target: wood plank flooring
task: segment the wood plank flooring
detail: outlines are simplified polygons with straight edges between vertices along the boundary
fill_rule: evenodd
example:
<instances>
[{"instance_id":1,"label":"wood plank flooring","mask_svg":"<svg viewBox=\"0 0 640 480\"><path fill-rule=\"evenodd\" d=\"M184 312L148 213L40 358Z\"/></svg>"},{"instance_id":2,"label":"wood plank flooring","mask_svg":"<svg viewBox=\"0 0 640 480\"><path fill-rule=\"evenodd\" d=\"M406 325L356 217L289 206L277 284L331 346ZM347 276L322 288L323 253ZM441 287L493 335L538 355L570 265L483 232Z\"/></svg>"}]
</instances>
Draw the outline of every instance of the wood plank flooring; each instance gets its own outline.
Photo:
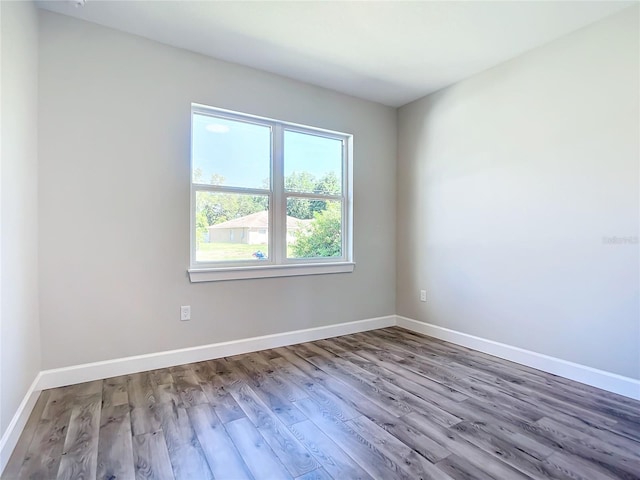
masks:
<instances>
[{"instance_id":1,"label":"wood plank flooring","mask_svg":"<svg viewBox=\"0 0 640 480\"><path fill-rule=\"evenodd\" d=\"M2 479L165 480L254 479L563 479L640 479L640 402L604 391L395 327L308 343L43 391Z\"/></svg>"}]
</instances>

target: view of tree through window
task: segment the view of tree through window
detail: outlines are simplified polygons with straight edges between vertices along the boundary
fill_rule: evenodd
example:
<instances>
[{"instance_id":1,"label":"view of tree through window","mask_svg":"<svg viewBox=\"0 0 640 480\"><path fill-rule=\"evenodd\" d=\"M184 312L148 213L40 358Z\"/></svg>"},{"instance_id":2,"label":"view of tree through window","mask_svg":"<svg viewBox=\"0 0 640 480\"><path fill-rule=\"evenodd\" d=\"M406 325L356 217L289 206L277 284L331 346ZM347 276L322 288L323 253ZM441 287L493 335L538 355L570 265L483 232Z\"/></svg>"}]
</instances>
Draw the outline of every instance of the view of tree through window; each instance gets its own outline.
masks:
<instances>
[{"instance_id":1,"label":"view of tree through window","mask_svg":"<svg viewBox=\"0 0 640 480\"><path fill-rule=\"evenodd\" d=\"M292 241L288 242L287 258L342 257L342 215L341 202L329 199L320 195L340 196L342 192L342 142L338 140L296 132L284 131L284 156L285 190L287 194L287 230L295 231ZM317 176L310 172L311 167L321 174ZM290 230L290 225L298 224L298 228ZM314 199L308 195L318 195Z\"/></svg>"},{"instance_id":2,"label":"view of tree through window","mask_svg":"<svg viewBox=\"0 0 640 480\"><path fill-rule=\"evenodd\" d=\"M289 259L343 258L344 212L344 138L300 129L289 129L286 125L251 119L247 120L194 111L192 127L192 189L194 212L193 228L195 263L234 262L279 263Z\"/></svg>"}]
</instances>

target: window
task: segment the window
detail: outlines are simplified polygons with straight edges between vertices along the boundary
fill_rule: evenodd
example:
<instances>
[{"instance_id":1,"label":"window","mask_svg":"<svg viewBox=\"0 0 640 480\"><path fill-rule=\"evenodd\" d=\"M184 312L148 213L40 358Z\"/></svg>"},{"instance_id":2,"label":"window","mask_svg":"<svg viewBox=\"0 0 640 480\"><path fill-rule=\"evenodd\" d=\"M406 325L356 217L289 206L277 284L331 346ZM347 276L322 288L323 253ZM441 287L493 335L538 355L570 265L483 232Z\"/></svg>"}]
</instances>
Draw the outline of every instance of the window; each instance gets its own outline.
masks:
<instances>
[{"instance_id":1,"label":"window","mask_svg":"<svg viewBox=\"0 0 640 480\"><path fill-rule=\"evenodd\" d=\"M191 169L191 282L249 278L346 272L353 271L352 250L352 214L350 160L352 135L344 134L193 104L192 110Z\"/></svg>"}]
</instances>

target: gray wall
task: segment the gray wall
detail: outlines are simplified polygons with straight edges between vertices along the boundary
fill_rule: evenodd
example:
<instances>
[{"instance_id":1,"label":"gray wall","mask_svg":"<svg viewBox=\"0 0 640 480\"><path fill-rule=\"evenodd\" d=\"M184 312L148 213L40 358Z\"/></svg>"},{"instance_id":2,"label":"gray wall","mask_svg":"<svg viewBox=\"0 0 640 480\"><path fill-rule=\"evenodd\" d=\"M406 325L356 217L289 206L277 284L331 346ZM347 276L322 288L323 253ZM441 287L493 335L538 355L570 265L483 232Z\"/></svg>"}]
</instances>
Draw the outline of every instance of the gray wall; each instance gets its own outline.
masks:
<instances>
[{"instance_id":1,"label":"gray wall","mask_svg":"<svg viewBox=\"0 0 640 480\"><path fill-rule=\"evenodd\" d=\"M404 106L399 110L397 232L397 314L634 378L640 377L639 244L608 244L602 237L637 237L639 233L639 150L640 146L638 6L631 8L451 87ZM427 289L428 302L419 302L420 288Z\"/></svg>"},{"instance_id":2,"label":"gray wall","mask_svg":"<svg viewBox=\"0 0 640 480\"><path fill-rule=\"evenodd\" d=\"M4 2L0 3L1 19L1 72L0 77L1 99L1 122L0 245L0 286L1 303L0 316L0 437L3 433L40 369L40 335L38 319L37 176L37 94L38 24L36 7L30 2Z\"/></svg>"},{"instance_id":3,"label":"gray wall","mask_svg":"<svg viewBox=\"0 0 640 480\"><path fill-rule=\"evenodd\" d=\"M47 12L40 12L40 124L39 134L40 278L44 369L352 321L395 313L395 196L396 110L252 69L215 60L113 30ZM355 273L346 274L190 284L186 273L189 263L189 149L191 101L354 134ZM179 305L192 305L192 322L179 322Z\"/></svg>"}]
</instances>

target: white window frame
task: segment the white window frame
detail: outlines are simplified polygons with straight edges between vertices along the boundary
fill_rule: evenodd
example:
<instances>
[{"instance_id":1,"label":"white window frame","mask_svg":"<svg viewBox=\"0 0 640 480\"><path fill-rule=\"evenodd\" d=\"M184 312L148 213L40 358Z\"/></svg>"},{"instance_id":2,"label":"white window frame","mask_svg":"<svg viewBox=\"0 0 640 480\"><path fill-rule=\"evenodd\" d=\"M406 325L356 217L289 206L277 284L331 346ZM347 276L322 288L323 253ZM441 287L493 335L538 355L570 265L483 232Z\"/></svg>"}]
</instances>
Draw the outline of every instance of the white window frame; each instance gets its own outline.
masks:
<instances>
[{"instance_id":1,"label":"white window frame","mask_svg":"<svg viewBox=\"0 0 640 480\"><path fill-rule=\"evenodd\" d=\"M193 103L191 107L191 119L192 123L195 114L266 126L271 128L271 142L270 189L230 187L215 185L193 183L193 151L190 156L190 267L188 271L191 283L213 281L353 272L355 265L353 257L353 238L352 135L223 109ZM266 260L256 260L201 262L196 262L196 193L202 191L256 195L267 195L269 199L269 254ZM340 140L343 146L342 159L342 193L338 195L290 192L284 189L284 131L290 131ZM342 256L327 258L286 258L286 223L287 199L292 197L325 200L339 200L342 206Z\"/></svg>"}]
</instances>

